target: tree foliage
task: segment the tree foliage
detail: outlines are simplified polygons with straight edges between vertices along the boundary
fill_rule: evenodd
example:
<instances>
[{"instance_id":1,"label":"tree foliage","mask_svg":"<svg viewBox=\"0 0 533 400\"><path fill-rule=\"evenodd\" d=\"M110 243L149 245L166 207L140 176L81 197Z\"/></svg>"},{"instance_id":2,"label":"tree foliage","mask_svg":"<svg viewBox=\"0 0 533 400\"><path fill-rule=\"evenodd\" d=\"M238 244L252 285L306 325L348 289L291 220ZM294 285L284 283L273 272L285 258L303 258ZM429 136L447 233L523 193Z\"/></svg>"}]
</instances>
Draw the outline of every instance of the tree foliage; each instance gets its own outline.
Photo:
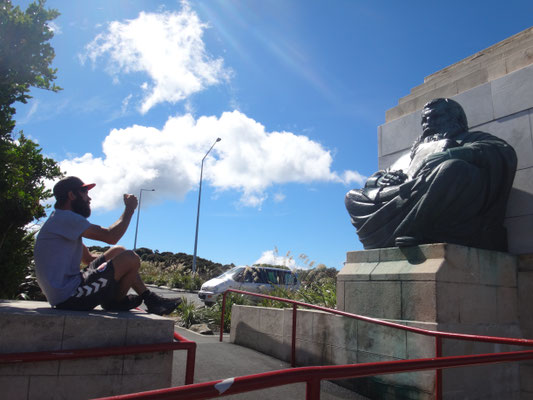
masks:
<instances>
[{"instance_id":1,"label":"tree foliage","mask_svg":"<svg viewBox=\"0 0 533 400\"><path fill-rule=\"evenodd\" d=\"M59 15L56 10L45 10L43 0L31 3L25 12L18 7L13 7L10 1L0 0L0 277L0 297L11 298L17 294L18 286L23 280L33 255L33 233L27 231L26 226L34 220L45 216L45 207L40 203L51 196L51 192L45 188L44 180L60 177L60 169L54 160L43 156L38 145L20 133L17 138L13 138L15 108L14 103L19 102L26 103L30 97L29 92L31 87L57 91L61 89L53 84L56 70L50 67L55 54L48 42L54 34L47 24Z\"/></svg>"},{"instance_id":2,"label":"tree foliage","mask_svg":"<svg viewBox=\"0 0 533 400\"><path fill-rule=\"evenodd\" d=\"M57 10L48 10L44 8L45 1L41 0L28 6L27 11L22 11L18 6L14 7L9 0L0 0L0 136L4 138L11 133L15 125L14 115L16 111L12 104L16 102L26 103L31 97L29 93L31 87L57 91L61 89L53 83L57 70L50 67L55 54L53 48L48 42L53 36L53 32L47 24L59 15Z\"/></svg>"}]
</instances>

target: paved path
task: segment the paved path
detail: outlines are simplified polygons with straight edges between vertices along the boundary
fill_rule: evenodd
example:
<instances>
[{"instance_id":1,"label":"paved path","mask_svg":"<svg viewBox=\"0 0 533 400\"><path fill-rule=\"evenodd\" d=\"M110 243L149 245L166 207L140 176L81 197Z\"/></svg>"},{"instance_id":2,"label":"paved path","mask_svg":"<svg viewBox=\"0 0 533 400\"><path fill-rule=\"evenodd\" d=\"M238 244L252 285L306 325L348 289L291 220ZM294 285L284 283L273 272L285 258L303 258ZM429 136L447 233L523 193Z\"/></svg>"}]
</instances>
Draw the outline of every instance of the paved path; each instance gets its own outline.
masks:
<instances>
[{"instance_id":1,"label":"paved path","mask_svg":"<svg viewBox=\"0 0 533 400\"><path fill-rule=\"evenodd\" d=\"M197 291L193 292L194 291L187 291L180 289L172 289L163 287L159 287L151 285L146 286L152 291L163 297L171 298L176 297L181 297L187 299L188 302L193 303L198 307L204 306L204 303L200 300L198 296Z\"/></svg>"},{"instance_id":2,"label":"paved path","mask_svg":"<svg viewBox=\"0 0 533 400\"><path fill-rule=\"evenodd\" d=\"M197 343L195 378L194 382L198 383L282 369L290 368L290 364L245 347L235 345L229 342L229 336L225 336L222 343L218 341L218 336L208 336L200 335L182 328L176 327L176 331L181 335ZM305 384L299 383L224 397L230 399L277 400L305 399ZM327 381L323 381L321 385L321 400L346 399L365 400L366 398ZM175 351L174 356L173 376L172 385L176 386L183 385L185 368L186 351Z\"/></svg>"}]
</instances>

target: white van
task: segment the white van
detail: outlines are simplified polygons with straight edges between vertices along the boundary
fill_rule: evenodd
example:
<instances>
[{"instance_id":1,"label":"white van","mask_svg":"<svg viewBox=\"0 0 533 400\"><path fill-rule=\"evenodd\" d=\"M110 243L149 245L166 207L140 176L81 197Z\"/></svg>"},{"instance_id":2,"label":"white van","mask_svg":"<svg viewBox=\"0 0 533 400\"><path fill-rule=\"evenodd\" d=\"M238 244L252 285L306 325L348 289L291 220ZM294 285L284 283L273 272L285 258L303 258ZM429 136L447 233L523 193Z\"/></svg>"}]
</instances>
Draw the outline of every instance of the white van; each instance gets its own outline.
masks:
<instances>
[{"instance_id":1,"label":"white van","mask_svg":"<svg viewBox=\"0 0 533 400\"><path fill-rule=\"evenodd\" d=\"M227 271L223 274L204 283L201 288L198 294L199 298L207 305L212 305L216 300L219 295L229 289L235 289L252 292L267 292L277 287L282 287L290 290L294 290L298 289L300 284L296 274L288 270L270 267L252 266L238 266Z\"/></svg>"}]
</instances>

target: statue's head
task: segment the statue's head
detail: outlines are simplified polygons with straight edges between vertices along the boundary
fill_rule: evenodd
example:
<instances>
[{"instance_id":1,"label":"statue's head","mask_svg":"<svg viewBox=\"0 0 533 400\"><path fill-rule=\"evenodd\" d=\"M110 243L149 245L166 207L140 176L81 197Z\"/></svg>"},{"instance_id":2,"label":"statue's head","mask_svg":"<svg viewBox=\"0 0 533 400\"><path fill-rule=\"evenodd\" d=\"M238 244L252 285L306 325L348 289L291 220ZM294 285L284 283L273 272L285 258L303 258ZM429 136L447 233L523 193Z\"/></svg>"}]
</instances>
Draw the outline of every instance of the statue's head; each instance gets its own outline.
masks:
<instances>
[{"instance_id":1,"label":"statue's head","mask_svg":"<svg viewBox=\"0 0 533 400\"><path fill-rule=\"evenodd\" d=\"M453 100L445 98L438 98L427 103L422 110L422 122L423 137L429 136L435 134L441 134L447 137L453 137L459 133L468 130L468 125L466 116L463 109L460 104Z\"/></svg>"}]
</instances>

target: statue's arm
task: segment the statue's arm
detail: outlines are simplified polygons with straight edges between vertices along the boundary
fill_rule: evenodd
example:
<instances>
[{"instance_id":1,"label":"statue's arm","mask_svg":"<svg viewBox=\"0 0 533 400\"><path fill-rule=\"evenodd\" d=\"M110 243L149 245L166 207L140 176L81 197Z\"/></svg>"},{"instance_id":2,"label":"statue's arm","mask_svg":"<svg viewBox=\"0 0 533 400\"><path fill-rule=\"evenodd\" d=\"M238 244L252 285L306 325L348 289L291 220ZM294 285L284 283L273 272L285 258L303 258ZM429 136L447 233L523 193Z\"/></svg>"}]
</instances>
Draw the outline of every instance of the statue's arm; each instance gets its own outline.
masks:
<instances>
[{"instance_id":1,"label":"statue's arm","mask_svg":"<svg viewBox=\"0 0 533 400\"><path fill-rule=\"evenodd\" d=\"M461 146L450 148L444 151L431 154L425 159L419 170L415 173L415 177L432 170L440 164L447 160L453 159L457 160L461 160L482 168L486 167L489 163L493 162L494 151L501 151L506 150L511 147L499 138L492 138L488 140L480 140L465 144Z\"/></svg>"},{"instance_id":2,"label":"statue's arm","mask_svg":"<svg viewBox=\"0 0 533 400\"><path fill-rule=\"evenodd\" d=\"M472 149L464 147L458 147L450 149L444 151L433 153L426 157L421 165L414 175L414 179L422 175L431 171L439 165L444 162L451 159L460 159L472 163L474 159L474 153Z\"/></svg>"},{"instance_id":3,"label":"statue's arm","mask_svg":"<svg viewBox=\"0 0 533 400\"><path fill-rule=\"evenodd\" d=\"M379 179L380 178L387 172L383 170L379 170L369 177L366 182L365 185L366 188L373 188L378 187L377 183Z\"/></svg>"}]
</instances>

